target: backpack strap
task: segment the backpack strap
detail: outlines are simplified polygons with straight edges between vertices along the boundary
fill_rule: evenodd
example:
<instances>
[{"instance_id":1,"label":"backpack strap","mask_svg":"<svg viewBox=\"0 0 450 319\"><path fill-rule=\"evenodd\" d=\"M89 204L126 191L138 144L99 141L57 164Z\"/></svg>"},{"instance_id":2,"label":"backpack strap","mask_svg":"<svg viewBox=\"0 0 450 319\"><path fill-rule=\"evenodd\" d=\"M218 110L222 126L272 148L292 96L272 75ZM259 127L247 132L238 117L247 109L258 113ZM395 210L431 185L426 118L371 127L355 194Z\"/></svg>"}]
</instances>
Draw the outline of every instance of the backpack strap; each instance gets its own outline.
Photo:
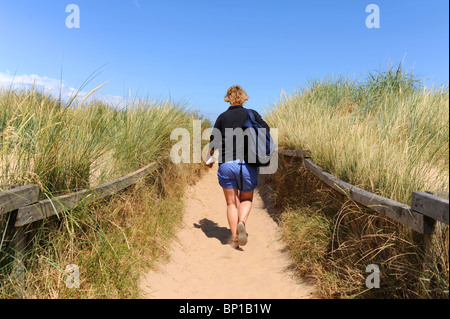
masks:
<instances>
[{"instance_id":1,"label":"backpack strap","mask_svg":"<svg viewBox=\"0 0 450 319\"><path fill-rule=\"evenodd\" d=\"M250 109L248 109L248 116L249 116L251 121L255 123L256 122L256 118L254 114L254 110Z\"/></svg>"},{"instance_id":2,"label":"backpack strap","mask_svg":"<svg viewBox=\"0 0 450 319\"><path fill-rule=\"evenodd\" d=\"M242 192L243 188L243 177L242 168L243 164L244 163L240 162L240 187L241 187L240 191Z\"/></svg>"}]
</instances>

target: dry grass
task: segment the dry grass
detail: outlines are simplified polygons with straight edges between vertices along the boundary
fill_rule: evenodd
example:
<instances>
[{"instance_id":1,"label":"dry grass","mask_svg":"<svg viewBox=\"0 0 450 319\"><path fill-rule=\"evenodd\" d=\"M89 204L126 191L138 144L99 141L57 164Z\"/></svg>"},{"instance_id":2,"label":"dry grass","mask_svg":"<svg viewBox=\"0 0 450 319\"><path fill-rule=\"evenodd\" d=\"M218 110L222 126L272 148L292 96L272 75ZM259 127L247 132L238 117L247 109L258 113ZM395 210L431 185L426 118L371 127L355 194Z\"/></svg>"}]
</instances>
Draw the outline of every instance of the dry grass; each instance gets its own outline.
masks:
<instances>
[{"instance_id":1,"label":"dry grass","mask_svg":"<svg viewBox=\"0 0 450 319\"><path fill-rule=\"evenodd\" d=\"M365 79L360 83L343 78L331 80L315 81L282 100L271 109L268 115L268 121L271 126L279 128L280 144L287 147L310 150L316 163L341 179L386 197L405 203L410 203L412 191L440 190L449 192L449 97L447 88L427 89L421 87L411 75L402 73L401 68L396 71L392 69Z\"/></svg>"},{"instance_id":2,"label":"dry grass","mask_svg":"<svg viewBox=\"0 0 450 319\"><path fill-rule=\"evenodd\" d=\"M198 166L189 168L169 165L154 176L120 193L101 202L78 208L66 214L59 219L55 218L28 230L35 235L30 237L33 241L27 257L25 283L26 288L25 298L139 298L139 276L151 268L156 260L167 257L167 242L171 239L181 220L183 209L183 202L178 199L183 196L184 186L194 182L201 174ZM70 264L77 264L80 269L80 289L67 289L65 267ZM2 297L7 298L16 297L12 280L10 285L2 285Z\"/></svg>"},{"instance_id":3,"label":"dry grass","mask_svg":"<svg viewBox=\"0 0 450 319\"><path fill-rule=\"evenodd\" d=\"M0 92L0 179L5 186L35 183L40 186L41 196L45 198L108 181L131 172L153 161L159 162L159 170L144 181L99 202L79 207L41 222L35 222L27 227L26 234L28 242L25 259L25 298L139 298L138 277L152 266L155 260L166 256L167 242L171 237L180 221L183 208L182 196L185 187L198 179L202 171L200 164L178 166L167 160L171 146L170 135L173 128L182 127L192 132L192 120L202 118L184 110L183 106L172 101L151 102L137 99L121 110L97 101L74 108L69 105L62 105L55 99L33 90L25 92ZM14 298L18 287L12 275L13 257L13 215L7 214L0 219L1 232L0 259L0 298ZM65 267L73 263L79 266L81 285L79 289L68 289L65 284L66 276ZM210 125L203 120L203 127Z\"/></svg>"},{"instance_id":4,"label":"dry grass","mask_svg":"<svg viewBox=\"0 0 450 319\"><path fill-rule=\"evenodd\" d=\"M397 70L393 68L372 74L360 83L343 78L311 82L308 86L284 98L269 112L268 121L272 127L279 127L280 145L296 149L307 149L311 151L313 161L341 179L380 195L405 203L410 203L412 191L440 190L449 192L449 108L448 89L424 89L413 75L405 73L400 66ZM434 237L430 257L425 259L423 237L408 228L381 215L359 206L347 198L328 188L297 162L280 158L280 168L270 179L282 216L284 236L300 275L314 278L319 286L320 297L329 298L448 298L449 272L449 226L438 225L439 231ZM378 264L381 274L381 289L367 289L365 267L370 264Z\"/></svg>"},{"instance_id":5,"label":"dry grass","mask_svg":"<svg viewBox=\"0 0 450 319\"><path fill-rule=\"evenodd\" d=\"M435 246L434 260L429 269L424 269L421 238L412 231L392 220L358 205L325 185L297 161L287 158L281 158L279 170L267 180L275 191L277 208L281 211L281 223L284 239L288 246L299 276L312 278L318 287L318 297L323 298L448 298L448 288L448 259L444 253L448 248L448 226L440 234L441 238L434 240L441 245ZM381 289L366 289L365 280L368 274L364 272L368 264L375 264L379 266L381 275ZM434 283L432 289L427 284L430 280Z\"/></svg>"}]
</instances>

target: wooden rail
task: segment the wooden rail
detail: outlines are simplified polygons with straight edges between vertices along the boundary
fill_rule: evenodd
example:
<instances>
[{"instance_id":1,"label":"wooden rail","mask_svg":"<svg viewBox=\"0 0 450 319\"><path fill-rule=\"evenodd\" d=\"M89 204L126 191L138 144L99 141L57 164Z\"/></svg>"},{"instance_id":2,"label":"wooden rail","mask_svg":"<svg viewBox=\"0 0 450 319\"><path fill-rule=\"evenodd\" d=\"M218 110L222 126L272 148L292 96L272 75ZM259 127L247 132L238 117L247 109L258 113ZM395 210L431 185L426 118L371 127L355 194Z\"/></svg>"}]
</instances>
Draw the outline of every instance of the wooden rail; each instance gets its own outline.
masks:
<instances>
[{"instance_id":1,"label":"wooden rail","mask_svg":"<svg viewBox=\"0 0 450 319\"><path fill-rule=\"evenodd\" d=\"M19 207L15 224L16 227L23 226L30 223L50 217L59 213L60 212L72 209L81 203L88 203L105 197L113 194L135 183L149 174L156 169L157 165L156 163L152 163L134 172L124 176L118 179L87 190L82 190L77 192L56 197L48 200L44 200L28 205Z\"/></svg>"},{"instance_id":2,"label":"wooden rail","mask_svg":"<svg viewBox=\"0 0 450 319\"><path fill-rule=\"evenodd\" d=\"M347 196L355 202L378 212L403 224L421 234L433 234L436 221L442 222L449 225L449 206L448 193L438 192L413 192L411 206L374 194L343 181L339 179L315 164L310 158L310 152L305 150L298 150L282 149L280 153L286 156L301 158L306 168L319 178L326 184L338 192Z\"/></svg>"},{"instance_id":3,"label":"wooden rail","mask_svg":"<svg viewBox=\"0 0 450 319\"><path fill-rule=\"evenodd\" d=\"M19 283L23 282L24 268L22 261L25 247L24 226L37 221L42 220L68 210L72 209L82 203L86 204L113 194L136 183L156 170L157 164L152 163L134 172L113 181L91 188L45 200L38 201L39 189L37 185L28 185L0 192L0 216L12 212L17 212L15 223L15 239L14 243L16 254L14 272L19 284L18 297L22 296L23 287ZM421 234L428 235L433 233L437 221L449 225L449 204L448 193L436 192L413 192L411 206L374 194L339 179L315 164L311 159L310 152L306 150L299 150L281 149L280 153L289 157L301 158L306 168L323 181L327 185L340 193L345 195L357 203L369 208L397 221Z\"/></svg>"},{"instance_id":4,"label":"wooden rail","mask_svg":"<svg viewBox=\"0 0 450 319\"><path fill-rule=\"evenodd\" d=\"M23 206L28 205L37 201L39 193L39 189L37 185L28 185L19 187L6 191L0 192L0 216L15 210Z\"/></svg>"},{"instance_id":5,"label":"wooden rail","mask_svg":"<svg viewBox=\"0 0 450 319\"><path fill-rule=\"evenodd\" d=\"M43 219L56 215L61 212L70 210L81 204L86 204L116 193L136 183L152 173L157 169L157 163L153 162L138 170L113 181L88 189L56 197L46 200L38 201L39 195L39 187L36 185L28 185L19 187L6 191L0 192L0 216L12 212L17 212L15 223L14 240L15 260L13 270L13 276L17 282L18 287L17 298L22 298L24 289L23 283L25 268L23 262L23 258L26 245L24 226Z\"/></svg>"}]
</instances>

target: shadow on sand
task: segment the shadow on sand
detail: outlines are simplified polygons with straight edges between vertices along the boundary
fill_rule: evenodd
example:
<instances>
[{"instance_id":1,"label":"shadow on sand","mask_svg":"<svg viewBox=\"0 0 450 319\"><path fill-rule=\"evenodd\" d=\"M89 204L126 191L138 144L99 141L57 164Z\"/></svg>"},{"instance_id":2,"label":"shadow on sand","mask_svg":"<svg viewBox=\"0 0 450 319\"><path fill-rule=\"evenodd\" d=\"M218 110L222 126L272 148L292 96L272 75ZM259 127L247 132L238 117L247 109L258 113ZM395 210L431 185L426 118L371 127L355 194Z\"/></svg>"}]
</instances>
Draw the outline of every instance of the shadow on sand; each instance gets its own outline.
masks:
<instances>
[{"instance_id":1,"label":"shadow on sand","mask_svg":"<svg viewBox=\"0 0 450 319\"><path fill-rule=\"evenodd\" d=\"M231 234L230 230L226 227L222 227L218 226L218 224L206 218L205 218L196 223L193 224L195 228L200 228L208 238L214 238L218 239L221 243L222 245L226 245L230 243L229 242Z\"/></svg>"}]
</instances>

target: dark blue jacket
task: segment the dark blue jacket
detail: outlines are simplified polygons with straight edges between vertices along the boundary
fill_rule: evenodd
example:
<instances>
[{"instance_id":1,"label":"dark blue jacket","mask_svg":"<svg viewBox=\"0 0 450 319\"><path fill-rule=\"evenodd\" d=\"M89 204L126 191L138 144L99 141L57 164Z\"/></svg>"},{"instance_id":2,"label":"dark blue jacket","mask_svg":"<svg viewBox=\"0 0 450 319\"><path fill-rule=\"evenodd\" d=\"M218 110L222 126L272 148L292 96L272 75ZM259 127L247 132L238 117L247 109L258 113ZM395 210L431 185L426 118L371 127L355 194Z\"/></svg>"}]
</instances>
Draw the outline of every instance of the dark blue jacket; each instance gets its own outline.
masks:
<instances>
[{"instance_id":1,"label":"dark blue jacket","mask_svg":"<svg viewBox=\"0 0 450 319\"><path fill-rule=\"evenodd\" d=\"M227 160L245 159L245 151L247 148L247 138L244 137L244 141L237 141L235 135L226 136L225 131L226 128L236 129L237 128L242 128L248 116L248 111L249 110L240 105L235 106L230 106L228 110L219 115L215 123L214 128L220 131L221 135L221 141L215 140L213 133L210 138L210 149L218 150L220 151L219 160L219 164L223 163ZM270 128L257 111L252 110L256 120L260 124L270 132ZM239 147L243 145L243 148Z\"/></svg>"}]
</instances>

